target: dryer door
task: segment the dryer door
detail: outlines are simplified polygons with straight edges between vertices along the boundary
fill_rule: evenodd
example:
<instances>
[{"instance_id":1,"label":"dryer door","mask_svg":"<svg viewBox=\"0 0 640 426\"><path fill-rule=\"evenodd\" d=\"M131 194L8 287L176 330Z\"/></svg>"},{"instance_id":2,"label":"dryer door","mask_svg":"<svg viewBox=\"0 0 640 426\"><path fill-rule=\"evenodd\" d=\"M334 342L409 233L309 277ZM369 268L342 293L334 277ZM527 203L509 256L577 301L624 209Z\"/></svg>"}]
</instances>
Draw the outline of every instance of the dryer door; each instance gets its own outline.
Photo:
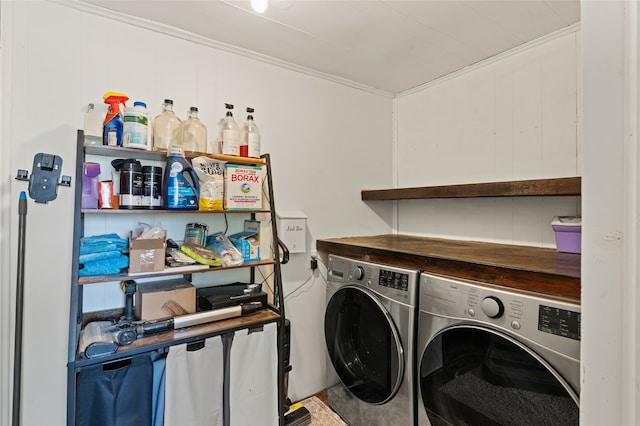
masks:
<instances>
[{"instance_id":1,"label":"dryer door","mask_svg":"<svg viewBox=\"0 0 640 426\"><path fill-rule=\"evenodd\" d=\"M383 404L392 398L400 386L404 371L404 363L403 348L396 328L388 312L373 293L363 288L355 286L345 286L336 292L328 302L324 322L326 344L331 361L337 374L344 385L357 399L373 404Z\"/></svg>"},{"instance_id":2,"label":"dryer door","mask_svg":"<svg viewBox=\"0 0 640 426\"><path fill-rule=\"evenodd\" d=\"M542 358L522 344L510 337L492 330L473 326L457 326L443 330L430 341L422 355L420 366L419 383L422 405L420 418L425 412L432 425L579 425L578 397L565 380Z\"/></svg>"}]
</instances>

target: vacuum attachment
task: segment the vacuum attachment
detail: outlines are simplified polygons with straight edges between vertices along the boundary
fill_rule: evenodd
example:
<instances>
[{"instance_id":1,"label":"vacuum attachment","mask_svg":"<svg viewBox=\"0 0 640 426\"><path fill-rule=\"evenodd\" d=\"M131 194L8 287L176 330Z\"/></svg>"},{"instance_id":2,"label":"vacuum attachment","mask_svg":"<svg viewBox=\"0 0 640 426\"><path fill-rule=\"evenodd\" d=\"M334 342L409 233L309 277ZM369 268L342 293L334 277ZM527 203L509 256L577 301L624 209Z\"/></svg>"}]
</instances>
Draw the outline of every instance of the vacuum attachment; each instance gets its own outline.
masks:
<instances>
[{"instance_id":1,"label":"vacuum attachment","mask_svg":"<svg viewBox=\"0 0 640 426\"><path fill-rule=\"evenodd\" d=\"M294 404L291 408L292 411L288 413L284 416L284 422L285 426L302 426L311 424L311 415L308 409L300 404Z\"/></svg>"},{"instance_id":2,"label":"vacuum attachment","mask_svg":"<svg viewBox=\"0 0 640 426\"><path fill-rule=\"evenodd\" d=\"M84 354L87 358L93 358L103 356L110 355L116 352L118 348L118 344L114 335L111 331L113 328L113 323L109 321L95 321L86 325L84 329L81 331L79 345L79 352Z\"/></svg>"}]
</instances>

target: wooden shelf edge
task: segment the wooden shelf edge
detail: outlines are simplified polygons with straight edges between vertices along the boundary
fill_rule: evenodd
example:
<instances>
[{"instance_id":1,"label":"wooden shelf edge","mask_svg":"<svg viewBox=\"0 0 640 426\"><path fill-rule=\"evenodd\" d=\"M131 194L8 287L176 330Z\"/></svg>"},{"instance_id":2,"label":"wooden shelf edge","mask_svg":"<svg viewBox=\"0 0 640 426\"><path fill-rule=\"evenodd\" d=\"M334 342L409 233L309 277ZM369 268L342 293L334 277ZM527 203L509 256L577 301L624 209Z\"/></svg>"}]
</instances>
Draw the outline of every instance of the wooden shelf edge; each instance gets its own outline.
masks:
<instances>
[{"instance_id":1,"label":"wooden shelf edge","mask_svg":"<svg viewBox=\"0 0 640 426\"><path fill-rule=\"evenodd\" d=\"M80 367L94 364L103 363L130 356L138 353L147 352L192 341L203 340L210 337L241 329L249 329L280 320L281 316L273 307L269 307L248 315L206 323L141 338L136 340L130 345L119 347L117 352L108 356L86 359L76 354L75 366Z\"/></svg>"},{"instance_id":2,"label":"wooden shelf edge","mask_svg":"<svg viewBox=\"0 0 640 426\"><path fill-rule=\"evenodd\" d=\"M84 214L147 214L145 215L154 214L172 214L170 215L179 214L224 214L228 213L233 214L249 214L270 213L270 210L248 210L250 209L243 210L239 209L233 210L203 210L169 209L83 209L80 211Z\"/></svg>"},{"instance_id":3,"label":"wooden shelf edge","mask_svg":"<svg viewBox=\"0 0 640 426\"><path fill-rule=\"evenodd\" d=\"M348 237L317 240L316 249L324 256L332 254L375 263L387 264L479 282L512 288L579 304L581 287L580 273L581 256L577 254L559 253L551 249L480 242L400 235L379 235L377 236Z\"/></svg>"},{"instance_id":4,"label":"wooden shelf edge","mask_svg":"<svg viewBox=\"0 0 640 426\"><path fill-rule=\"evenodd\" d=\"M209 267L208 269L185 271L175 271L167 270L148 273L147 274L143 273L131 275L125 273L114 275L102 275L79 277L78 281L78 285L84 285L108 282L120 281L130 279L138 279L160 277L175 276L189 274L196 274L216 271L254 267L272 265L276 264L274 260L262 260L264 261L247 262L241 265L226 267L222 266L218 267Z\"/></svg>"},{"instance_id":5,"label":"wooden shelf edge","mask_svg":"<svg viewBox=\"0 0 640 426\"><path fill-rule=\"evenodd\" d=\"M482 183L434 186L372 190L361 190L362 201L385 200L429 199L440 198L463 198L486 197L509 197L532 196L581 196L581 177L568 177L564 178L556 178Z\"/></svg>"},{"instance_id":6,"label":"wooden shelf edge","mask_svg":"<svg viewBox=\"0 0 640 426\"><path fill-rule=\"evenodd\" d=\"M166 161L166 152L160 151L149 151L138 149L98 145L87 145L84 148L86 154L114 157L129 157L148 160ZM265 158L242 157L229 155L200 153L186 154L185 157L189 159L202 156L218 160L237 164L260 165L266 165Z\"/></svg>"}]
</instances>

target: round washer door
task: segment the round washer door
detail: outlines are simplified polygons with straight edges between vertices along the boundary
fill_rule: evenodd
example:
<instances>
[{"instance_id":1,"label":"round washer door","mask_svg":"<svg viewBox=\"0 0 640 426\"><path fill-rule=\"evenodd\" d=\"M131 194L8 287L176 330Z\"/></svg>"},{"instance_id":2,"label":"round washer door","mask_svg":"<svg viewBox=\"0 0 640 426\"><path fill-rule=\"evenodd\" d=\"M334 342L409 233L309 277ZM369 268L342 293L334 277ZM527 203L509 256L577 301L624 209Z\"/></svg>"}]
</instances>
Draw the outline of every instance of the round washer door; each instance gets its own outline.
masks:
<instances>
[{"instance_id":1,"label":"round washer door","mask_svg":"<svg viewBox=\"0 0 640 426\"><path fill-rule=\"evenodd\" d=\"M567 382L546 362L538 355L511 337L488 329L472 326L455 326L442 331L429 342L420 362L419 385L422 405L432 425L579 425L578 397Z\"/></svg>"},{"instance_id":2,"label":"round washer door","mask_svg":"<svg viewBox=\"0 0 640 426\"><path fill-rule=\"evenodd\" d=\"M390 315L374 294L366 289L355 286L344 286L333 295L327 305L324 324L327 349L335 371L346 388L358 399L373 404L383 404L392 398L400 386L404 372L403 348L396 328Z\"/></svg>"}]
</instances>

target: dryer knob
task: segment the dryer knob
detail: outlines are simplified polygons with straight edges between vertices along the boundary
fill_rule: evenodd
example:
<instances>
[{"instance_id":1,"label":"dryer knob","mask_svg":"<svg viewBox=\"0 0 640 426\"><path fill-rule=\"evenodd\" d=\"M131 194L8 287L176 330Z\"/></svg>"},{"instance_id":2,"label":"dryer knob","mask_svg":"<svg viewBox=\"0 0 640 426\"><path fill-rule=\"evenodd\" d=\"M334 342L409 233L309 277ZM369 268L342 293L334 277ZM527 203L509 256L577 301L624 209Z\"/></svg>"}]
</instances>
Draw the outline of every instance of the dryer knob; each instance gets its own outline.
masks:
<instances>
[{"instance_id":1,"label":"dryer knob","mask_svg":"<svg viewBox=\"0 0 640 426\"><path fill-rule=\"evenodd\" d=\"M359 280L358 281L363 279L365 274L364 275L364 270L361 266L357 266L354 270L354 274L353 275L355 280Z\"/></svg>"},{"instance_id":2,"label":"dryer knob","mask_svg":"<svg viewBox=\"0 0 640 426\"><path fill-rule=\"evenodd\" d=\"M492 296L488 296L482 300L481 305L482 310L488 317L493 318L497 318L501 317L504 312L504 307L501 301L497 298Z\"/></svg>"}]
</instances>

